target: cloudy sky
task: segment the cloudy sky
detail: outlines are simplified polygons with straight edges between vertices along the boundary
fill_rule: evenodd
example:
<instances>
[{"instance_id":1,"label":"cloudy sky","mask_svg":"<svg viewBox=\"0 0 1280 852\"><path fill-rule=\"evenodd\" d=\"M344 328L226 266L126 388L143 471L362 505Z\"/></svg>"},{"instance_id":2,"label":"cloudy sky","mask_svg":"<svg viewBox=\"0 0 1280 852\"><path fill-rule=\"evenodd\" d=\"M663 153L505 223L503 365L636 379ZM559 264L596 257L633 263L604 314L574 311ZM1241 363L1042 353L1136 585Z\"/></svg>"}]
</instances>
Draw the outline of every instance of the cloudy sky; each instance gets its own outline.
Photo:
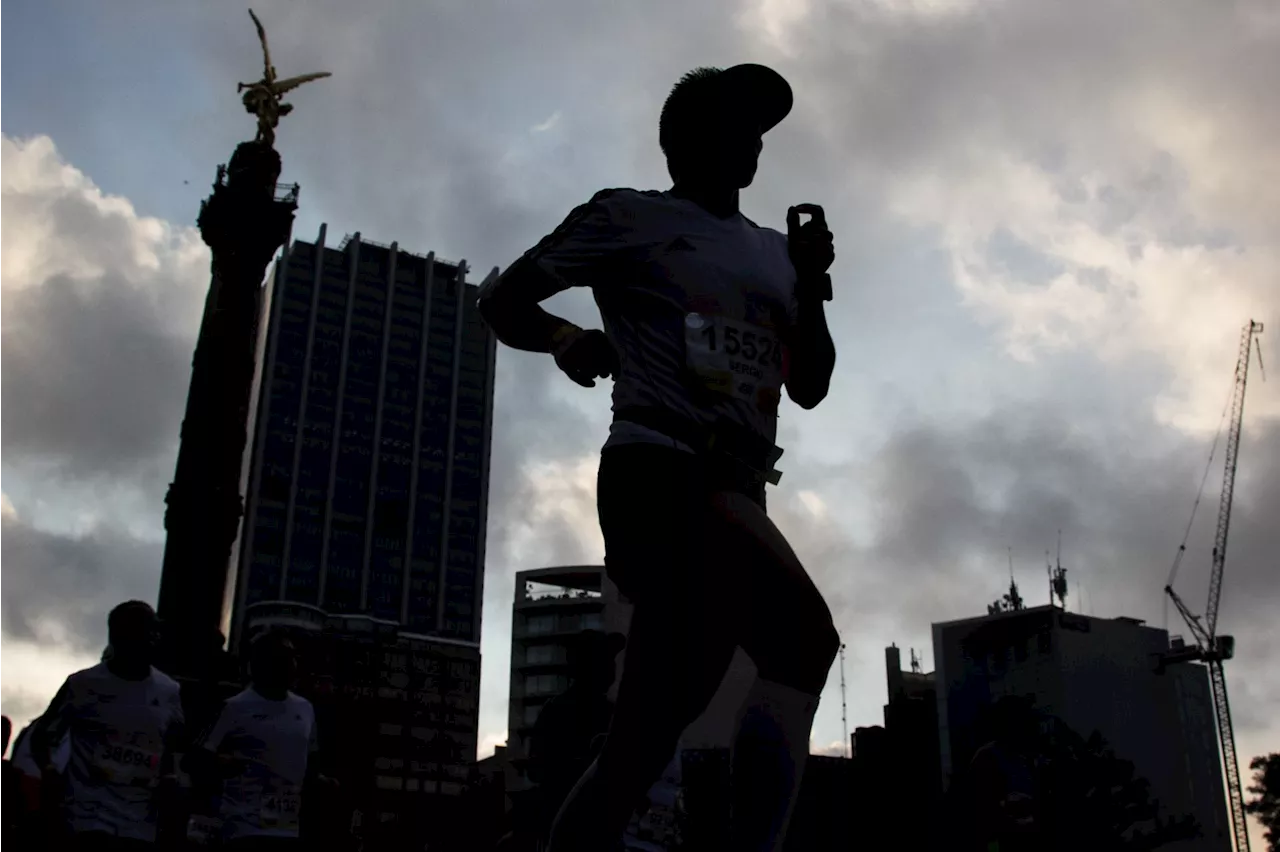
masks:
<instances>
[{"instance_id":1,"label":"cloudy sky","mask_svg":"<svg viewBox=\"0 0 1280 852\"><path fill-rule=\"evenodd\" d=\"M785 476L770 505L829 599L848 646L850 725L880 722L884 645L927 648L930 622L981 613L1007 582L1007 547L1027 599L1044 602L1044 555L1061 528L1073 608L1166 622L1162 591L1223 412L1241 326L1251 316L1280 333L1280 163L1273 150L1280 133L1280 10L1272 3L925 0L712 0L634 4L477 0L468 4L257 0L281 74L330 69L334 77L299 89L278 138L287 180L303 185L295 234L310 240L321 224L488 267L506 265L600 187L668 185L655 134L660 101L679 74L697 65L769 62L793 82L795 111L767 140L757 183L743 195L748 216L779 228L790 203L821 202L837 236L836 297L828 312L840 356L829 399L815 412L784 409ZM98 655L107 605L130 595L155 598L160 560L162 495L170 474L207 270L208 253L191 225L216 167L252 129L234 87L261 72L253 25L239 6L60 0L6 5L3 48L3 705L12 717L29 718L68 671ZM594 468L608 418L608 393L575 387L546 360L507 351L500 356L484 645L483 742L503 742L512 579L515 570L602 557L593 504ZM1279 642L1280 384L1255 375L1249 394L1220 626L1239 640L1229 676L1242 756L1280 748L1280 676L1264 660ZM1197 609L1205 596L1220 469L1215 462L1178 586ZM813 733L816 747L840 740L839 675L834 671ZM594 321L588 294L566 293L553 306L583 323ZM1261 338L1267 363L1280 363L1274 334Z\"/></svg>"}]
</instances>

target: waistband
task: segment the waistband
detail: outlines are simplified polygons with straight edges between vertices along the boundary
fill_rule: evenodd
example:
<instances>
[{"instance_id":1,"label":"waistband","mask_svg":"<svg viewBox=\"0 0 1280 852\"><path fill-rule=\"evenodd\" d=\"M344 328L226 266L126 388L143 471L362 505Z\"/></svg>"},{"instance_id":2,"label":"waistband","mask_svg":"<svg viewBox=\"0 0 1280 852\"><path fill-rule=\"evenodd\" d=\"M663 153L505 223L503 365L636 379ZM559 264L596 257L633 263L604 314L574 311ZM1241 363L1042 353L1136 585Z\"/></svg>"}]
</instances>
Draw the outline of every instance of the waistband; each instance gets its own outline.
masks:
<instances>
[{"instance_id":1,"label":"waistband","mask_svg":"<svg viewBox=\"0 0 1280 852\"><path fill-rule=\"evenodd\" d=\"M772 484L777 484L782 474L774 466L783 453L783 449L740 425L721 419L713 425L703 424L664 408L653 406L627 406L614 411L614 420L631 422L665 435L687 445L700 455L726 458L745 466Z\"/></svg>"}]
</instances>

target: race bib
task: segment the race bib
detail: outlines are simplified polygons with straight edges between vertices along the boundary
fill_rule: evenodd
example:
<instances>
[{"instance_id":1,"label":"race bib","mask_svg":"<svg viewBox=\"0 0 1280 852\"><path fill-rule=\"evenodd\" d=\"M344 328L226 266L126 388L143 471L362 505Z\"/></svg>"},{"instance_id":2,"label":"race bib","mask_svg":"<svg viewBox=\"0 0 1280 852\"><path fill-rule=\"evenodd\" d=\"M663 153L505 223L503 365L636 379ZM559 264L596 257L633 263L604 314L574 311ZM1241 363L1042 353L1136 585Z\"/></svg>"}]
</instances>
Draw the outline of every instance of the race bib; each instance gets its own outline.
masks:
<instances>
[{"instance_id":1,"label":"race bib","mask_svg":"<svg viewBox=\"0 0 1280 852\"><path fill-rule=\"evenodd\" d=\"M263 829L295 832L299 829L301 802L300 788L285 782L279 782L264 792L260 814L260 825Z\"/></svg>"},{"instance_id":2,"label":"race bib","mask_svg":"<svg viewBox=\"0 0 1280 852\"><path fill-rule=\"evenodd\" d=\"M691 313L686 316L685 327L686 368L697 383L712 392L747 402L762 411L776 411L784 378L783 345L774 331L722 316Z\"/></svg>"},{"instance_id":3,"label":"race bib","mask_svg":"<svg viewBox=\"0 0 1280 852\"><path fill-rule=\"evenodd\" d=\"M93 763L95 772L107 783L134 786L150 786L159 775L160 753L143 747L131 746L110 742L97 748L94 754Z\"/></svg>"}]
</instances>

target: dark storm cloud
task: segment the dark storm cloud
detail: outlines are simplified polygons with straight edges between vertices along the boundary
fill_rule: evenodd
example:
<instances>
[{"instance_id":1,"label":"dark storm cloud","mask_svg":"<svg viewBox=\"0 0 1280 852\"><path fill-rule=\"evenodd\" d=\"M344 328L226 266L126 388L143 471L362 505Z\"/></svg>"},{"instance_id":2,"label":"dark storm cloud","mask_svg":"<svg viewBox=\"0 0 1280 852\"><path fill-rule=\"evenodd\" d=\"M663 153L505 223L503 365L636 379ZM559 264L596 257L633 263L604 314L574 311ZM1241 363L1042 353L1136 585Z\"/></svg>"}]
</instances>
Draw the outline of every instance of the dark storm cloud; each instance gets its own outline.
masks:
<instances>
[{"instance_id":1,"label":"dark storm cloud","mask_svg":"<svg viewBox=\"0 0 1280 852\"><path fill-rule=\"evenodd\" d=\"M894 435L865 468L797 472L821 494L859 476L876 513L871 540L863 543L833 524L817 521L792 505L776 513L832 605L839 627L856 635L880 632L880 644L889 644L895 631L925 636L929 623L981 614L1008 587L1008 547L1023 597L1033 606L1047 602L1045 551L1054 549L1058 529L1063 531L1063 565L1068 568L1069 606L1080 611L1082 585L1093 613L1102 617L1129 615L1185 635L1187 631L1173 608L1166 610L1163 590L1208 458L1207 441L1154 442L1150 450L1098 442L1056 414L1003 411L975 423L953 427L919 424ZM1273 615L1280 605L1280 588L1275 581L1280 541L1280 425L1272 420L1243 438L1218 630L1237 636L1239 652L1232 664L1232 683L1246 683L1233 698L1241 729L1266 727L1279 692L1270 678L1265 649L1280 638ZM1219 449L1175 587L1194 613L1204 611L1223 458Z\"/></svg>"},{"instance_id":2,"label":"dark storm cloud","mask_svg":"<svg viewBox=\"0 0 1280 852\"><path fill-rule=\"evenodd\" d=\"M303 183L300 230L319 225L472 262L474 280L514 259L599 187L667 185L655 132L662 97L682 72L697 65L765 60L786 73L797 91L796 111L766 141L760 179L745 197L749 216L778 226L788 203L823 202L837 235L839 291L830 316L841 350L839 390L817 415L832 444L797 446L794 408L783 414L789 473L771 503L827 593L855 653L926 632L931 621L980 613L1006 584L1006 546L1012 546L1025 597L1042 599L1043 555L1061 527L1075 606L1082 581L1099 614L1132 614L1161 623L1161 592L1208 448L1165 426L1125 415L1109 429L1096 409L1149 408L1149 395L1131 393L1165 368L1126 364L1081 372L1064 365L1015 366L960 302L932 232L895 231L885 205L896 181L921 175L959 181L1001 157L1029 160L1055 173L1067 198L1092 171L1124 186L1102 200L1104 232L1155 208L1183 218L1175 243L1276 230L1270 149L1280 127L1271 87L1278 74L1275 26L1240 23L1259 3L1001 3L973 14L933 18L886 14L879 3L820 4L788 34L792 55L777 55L735 24L746 3L704 2L511 4L496 0L459 4L262 1L259 7L280 73L335 72L289 96L297 108L279 129L287 180ZM552 563L583 558L575 518L533 511L537 491L521 472L533 461L570 462L600 447L608 387L580 392L542 358L502 351L495 418L486 612L485 731L504 726L511 573L532 558ZM210 4L165 18L165 47L198 68L196 74L156 75L152 53L120 51L115 79L150 79L147 102L165 104L164 144L186 158L183 174L149 174L148 185L122 188L189 221L205 188L192 187L179 208L165 187L209 174L252 129L233 84L257 76L260 60L247 14ZM1268 519L1280 515L1275 427L1245 445L1221 623L1241 641L1230 677L1240 726L1262 727L1280 696L1258 650L1280 641L1268 618L1278 542ZM99 624L94 578L137 564L159 565L158 550L100 533L78 540L18 532L5 520L5 579L16 576L10 553L34 553L61 572L54 592L31 571L6 591L5 605ZM144 424L103 414L109 434L44 438L35 422L17 431L24 450L4 446L6 471L29 452L73 454L84 470L122 470L111 459L170 453L186 378L166 390L172 407ZM1211 487L1182 580L1193 609L1201 609L1215 496ZM1177 212L1198 169L1230 189L1243 172L1255 182L1218 208ZM1188 114L1230 163L1170 161L1168 151ZM155 363L145 374L159 387L189 369L190 343L164 355L166 320L153 314ZM1195 112L1170 111L1170 138L1148 139L1155 121L1134 111L1152 91ZM99 395L145 404L97 348L84 370L104 368ZM65 413L89 401L32 365L26 399L48 384ZM112 24L139 32L161 14L146 3L112 5ZM789 500L801 488L814 489L832 508L829 520L816 523ZM876 507L868 530L845 529L840 496ZM97 88L84 97L114 123L128 94ZM1070 397L1059 409L1024 401L1055 385ZM565 312L591 322L589 301L575 293ZM10 293L5 289L5 361L9 362ZM540 135L529 130L558 111L560 122ZM1035 269L1034 249L1009 264ZM158 495L169 470L147 477ZM109 145L113 157L152 157ZM74 227L97 244L91 221ZM825 456L855 459L832 469ZM6 621L6 634L34 621ZM133 147L147 131L129 127Z\"/></svg>"},{"instance_id":3,"label":"dark storm cloud","mask_svg":"<svg viewBox=\"0 0 1280 852\"><path fill-rule=\"evenodd\" d=\"M79 535L64 535L40 530L6 514L3 520L3 622L5 635L19 639L46 639L48 634L41 626L52 622L64 628L75 651L97 652L106 642L106 616L112 607L127 599L155 600L156 567L160 564L162 545L136 540L125 532L101 525Z\"/></svg>"},{"instance_id":4,"label":"dark storm cloud","mask_svg":"<svg viewBox=\"0 0 1280 852\"><path fill-rule=\"evenodd\" d=\"M113 271L90 281L77 281L62 275L32 287L6 291L3 336L3 451L7 463L53 462L67 478L88 479L106 476L122 480L153 473L152 462L176 443L187 382L193 341L160 312L154 291ZM76 233L93 233L93 229L64 222L58 226Z\"/></svg>"},{"instance_id":5,"label":"dark storm cloud","mask_svg":"<svg viewBox=\"0 0 1280 852\"><path fill-rule=\"evenodd\" d=\"M928 16L889 14L875 4L814 4L813 17L793 34L801 88L810 92L814 118L826 120L833 138L853 142L848 152L891 170L919 160L947 159L948 149L964 157L975 144L998 143L988 154L1004 153L1016 145L1052 170L1065 165L1073 147L1107 137L1133 144L1141 96L1169 96L1186 104L1199 103L1228 135L1244 120L1260 139L1280 123L1269 83L1280 71L1280 54L1274 49L1279 35L1268 2L1233 2L1217 4L1138 2L1121 4L1089 0L1070 4L1038 2L978 5L973 14ZM1090 146L1094 164L1106 157L1125 156L1124 150L1101 151Z\"/></svg>"}]
</instances>

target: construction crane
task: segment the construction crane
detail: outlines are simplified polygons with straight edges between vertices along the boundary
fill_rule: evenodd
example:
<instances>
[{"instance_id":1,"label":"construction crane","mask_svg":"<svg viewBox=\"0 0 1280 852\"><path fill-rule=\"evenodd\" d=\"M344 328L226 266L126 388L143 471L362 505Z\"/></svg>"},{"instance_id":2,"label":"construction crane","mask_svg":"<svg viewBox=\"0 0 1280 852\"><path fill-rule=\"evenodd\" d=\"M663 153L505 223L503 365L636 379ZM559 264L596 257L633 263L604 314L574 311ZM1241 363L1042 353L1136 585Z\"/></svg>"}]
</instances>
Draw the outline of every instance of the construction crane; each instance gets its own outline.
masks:
<instances>
[{"instance_id":1,"label":"construction crane","mask_svg":"<svg viewBox=\"0 0 1280 852\"><path fill-rule=\"evenodd\" d=\"M1192 613L1173 588L1172 583L1185 548L1185 540L1180 548L1165 592L1184 619L1196 643L1192 648L1180 640L1174 642L1164 662L1203 661L1208 667L1227 786L1236 852L1249 852L1249 841L1223 663L1234 656L1234 637L1216 634L1242 425L1244 401L1250 363L1257 338L1263 331L1263 324L1251 320L1243 329L1235 372L1225 453L1225 468L1213 551L1208 600L1203 618ZM1260 345L1257 345L1259 368L1263 369Z\"/></svg>"}]
</instances>

